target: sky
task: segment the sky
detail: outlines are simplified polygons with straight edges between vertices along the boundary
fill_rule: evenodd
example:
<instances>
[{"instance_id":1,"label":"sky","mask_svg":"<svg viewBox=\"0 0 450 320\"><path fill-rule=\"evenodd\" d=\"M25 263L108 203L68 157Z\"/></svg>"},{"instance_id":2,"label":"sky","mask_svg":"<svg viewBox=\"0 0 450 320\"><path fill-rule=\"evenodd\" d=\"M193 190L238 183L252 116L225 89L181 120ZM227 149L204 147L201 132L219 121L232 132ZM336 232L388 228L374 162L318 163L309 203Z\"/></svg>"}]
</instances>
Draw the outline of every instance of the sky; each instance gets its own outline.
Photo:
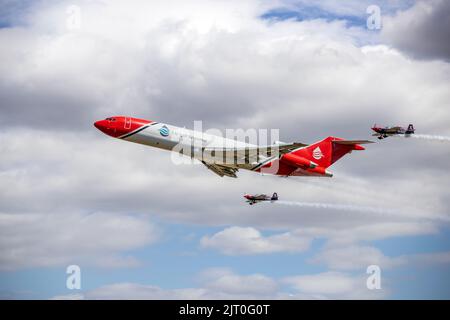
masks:
<instances>
[{"instance_id":1,"label":"sky","mask_svg":"<svg viewBox=\"0 0 450 320\"><path fill-rule=\"evenodd\" d=\"M0 0L0 299L450 299L450 163L450 19L450 2L442 0L420 1L399 0L369 1L252 0L246 1L114 1L110 0L60 1ZM237 179L219 177L200 164L173 164L169 152L113 139L95 129L92 122L114 115L126 115L192 128L195 121L202 120L204 129L279 129L280 140L312 143L330 135L351 139L370 139L370 125L415 125L417 137L384 139L346 156L330 168L334 178L295 177L283 178L240 170ZM243 193L279 193L280 203L249 206L244 202ZM66 285L69 265L80 266L81 289L69 289ZM369 290L367 268L373 264L380 268L381 289ZM367 27L374 5L380 12L379 28Z\"/></svg>"}]
</instances>

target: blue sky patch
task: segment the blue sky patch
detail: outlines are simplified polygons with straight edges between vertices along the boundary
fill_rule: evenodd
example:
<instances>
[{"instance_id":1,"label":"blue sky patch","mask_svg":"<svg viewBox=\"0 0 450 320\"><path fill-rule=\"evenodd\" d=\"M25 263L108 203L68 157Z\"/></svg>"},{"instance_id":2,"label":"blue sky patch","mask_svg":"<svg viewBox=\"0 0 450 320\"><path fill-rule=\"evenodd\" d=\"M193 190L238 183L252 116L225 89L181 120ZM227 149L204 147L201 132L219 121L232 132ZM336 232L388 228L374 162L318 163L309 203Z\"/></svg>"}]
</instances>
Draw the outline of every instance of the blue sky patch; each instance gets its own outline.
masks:
<instances>
[{"instance_id":1,"label":"blue sky patch","mask_svg":"<svg viewBox=\"0 0 450 320\"><path fill-rule=\"evenodd\" d=\"M280 21L288 20L305 21L309 20L322 19L328 22L339 20L345 21L348 27L355 26L365 26L367 17L366 13L362 12L360 16L339 15L329 12L317 7L309 6L298 7L298 10L294 10L286 8L281 8L273 9L261 15L261 18L265 20Z\"/></svg>"}]
</instances>

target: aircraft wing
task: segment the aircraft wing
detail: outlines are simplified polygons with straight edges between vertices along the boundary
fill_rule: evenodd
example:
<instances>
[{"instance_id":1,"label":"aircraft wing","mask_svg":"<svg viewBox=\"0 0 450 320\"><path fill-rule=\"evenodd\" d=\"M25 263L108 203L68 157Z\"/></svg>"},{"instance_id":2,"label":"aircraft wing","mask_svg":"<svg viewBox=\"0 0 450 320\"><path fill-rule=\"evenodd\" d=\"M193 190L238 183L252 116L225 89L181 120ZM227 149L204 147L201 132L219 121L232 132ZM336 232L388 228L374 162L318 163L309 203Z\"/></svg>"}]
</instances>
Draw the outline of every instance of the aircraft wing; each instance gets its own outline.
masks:
<instances>
[{"instance_id":1,"label":"aircraft wing","mask_svg":"<svg viewBox=\"0 0 450 320\"><path fill-rule=\"evenodd\" d=\"M398 126L395 127L392 127L385 130L385 133L388 134L393 134L391 135L402 133L400 132L404 129Z\"/></svg>"},{"instance_id":2,"label":"aircraft wing","mask_svg":"<svg viewBox=\"0 0 450 320\"><path fill-rule=\"evenodd\" d=\"M239 170L237 168L229 167L221 165L207 163L203 161L202 162L207 168L215 173L221 177L226 176L230 177L237 178L236 172Z\"/></svg>"},{"instance_id":3,"label":"aircraft wing","mask_svg":"<svg viewBox=\"0 0 450 320\"><path fill-rule=\"evenodd\" d=\"M303 143L297 142L292 143L274 144L275 145L253 147L245 148L204 148L204 152L216 155L225 153L227 157L232 157L236 160L239 159L244 160L249 163L254 162L258 162L259 160L258 155L269 157L273 155L278 152L279 155L284 155L282 154L288 153L294 150L308 145Z\"/></svg>"},{"instance_id":4,"label":"aircraft wing","mask_svg":"<svg viewBox=\"0 0 450 320\"><path fill-rule=\"evenodd\" d=\"M371 135L374 136L393 136L399 133L388 132L384 132L386 133L376 133Z\"/></svg>"},{"instance_id":5,"label":"aircraft wing","mask_svg":"<svg viewBox=\"0 0 450 320\"><path fill-rule=\"evenodd\" d=\"M278 147L278 151L281 155L282 154L288 153L296 149L303 147L308 146L308 144L306 144L298 142L292 142L294 143L273 145L266 147L262 147L264 148L268 148L268 149L276 151Z\"/></svg>"},{"instance_id":6,"label":"aircraft wing","mask_svg":"<svg viewBox=\"0 0 450 320\"><path fill-rule=\"evenodd\" d=\"M267 196L264 194L257 194L259 195L254 195L253 198L254 200L259 201L266 200Z\"/></svg>"}]
</instances>

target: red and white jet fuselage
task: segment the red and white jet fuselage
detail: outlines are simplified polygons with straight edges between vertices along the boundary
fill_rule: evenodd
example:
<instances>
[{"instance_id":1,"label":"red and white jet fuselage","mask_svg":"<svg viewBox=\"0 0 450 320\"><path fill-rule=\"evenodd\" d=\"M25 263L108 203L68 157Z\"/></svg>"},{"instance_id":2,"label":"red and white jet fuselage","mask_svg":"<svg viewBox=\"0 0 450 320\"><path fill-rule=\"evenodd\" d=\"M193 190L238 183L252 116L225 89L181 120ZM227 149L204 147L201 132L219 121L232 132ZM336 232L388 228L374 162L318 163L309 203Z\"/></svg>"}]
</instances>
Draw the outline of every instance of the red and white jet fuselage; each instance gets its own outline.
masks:
<instances>
[{"instance_id":1,"label":"red and white jet fuselage","mask_svg":"<svg viewBox=\"0 0 450 320\"><path fill-rule=\"evenodd\" d=\"M353 150L365 150L358 144L370 142L368 141L349 141L334 137L330 137L311 145L299 143L283 144L276 144L263 147L214 135L153 121L123 116L114 116L94 123L95 127L110 136L124 140L172 151L179 152L201 161L206 167L221 176L236 177L236 173L239 169L243 169L286 176L333 176L326 169L341 157Z\"/></svg>"}]
</instances>

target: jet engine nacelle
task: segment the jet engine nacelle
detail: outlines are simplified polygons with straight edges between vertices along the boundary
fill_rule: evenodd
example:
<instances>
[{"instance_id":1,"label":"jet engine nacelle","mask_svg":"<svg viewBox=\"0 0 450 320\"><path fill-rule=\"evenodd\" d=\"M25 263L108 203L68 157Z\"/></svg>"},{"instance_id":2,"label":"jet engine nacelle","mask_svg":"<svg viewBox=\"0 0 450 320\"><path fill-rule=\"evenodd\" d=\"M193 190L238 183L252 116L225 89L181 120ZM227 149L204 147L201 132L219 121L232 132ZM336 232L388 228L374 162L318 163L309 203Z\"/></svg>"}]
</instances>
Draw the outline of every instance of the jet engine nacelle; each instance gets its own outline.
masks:
<instances>
[{"instance_id":1,"label":"jet engine nacelle","mask_svg":"<svg viewBox=\"0 0 450 320\"><path fill-rule=\"evenodd\" d=\"M325 169L326 168L320 167L314 167L316 168L308 169L307 170L307 171L313 173L313 174L328 177L332 177L333 175L333 174Z\"/></svg>"},{"instance_id":2,"label":"jet engine nacelle","mask_svg":"<svg viewBox=\"0 0 450 320\"><path fill-rule=\"evenodd\" d=\"M295 155L291 153L287 154L283 155L280 161L291 166L296 167L306 168L313 169L315 168L319 165L303 157Z\"/></svg>"}]
</instances>

